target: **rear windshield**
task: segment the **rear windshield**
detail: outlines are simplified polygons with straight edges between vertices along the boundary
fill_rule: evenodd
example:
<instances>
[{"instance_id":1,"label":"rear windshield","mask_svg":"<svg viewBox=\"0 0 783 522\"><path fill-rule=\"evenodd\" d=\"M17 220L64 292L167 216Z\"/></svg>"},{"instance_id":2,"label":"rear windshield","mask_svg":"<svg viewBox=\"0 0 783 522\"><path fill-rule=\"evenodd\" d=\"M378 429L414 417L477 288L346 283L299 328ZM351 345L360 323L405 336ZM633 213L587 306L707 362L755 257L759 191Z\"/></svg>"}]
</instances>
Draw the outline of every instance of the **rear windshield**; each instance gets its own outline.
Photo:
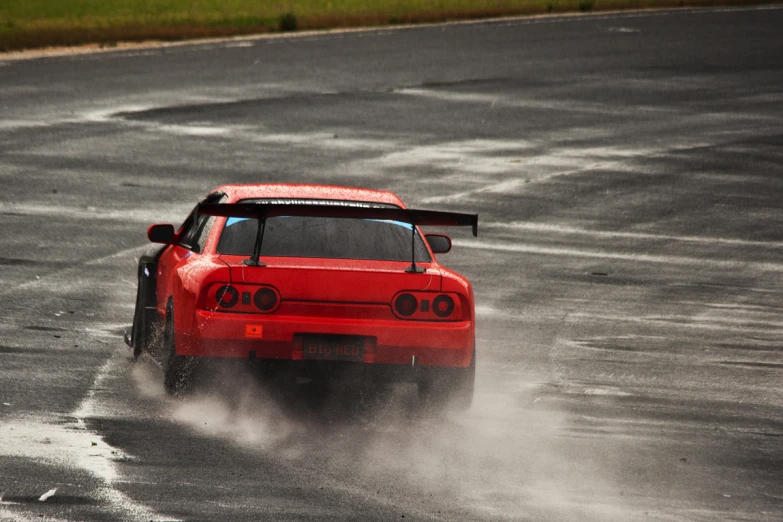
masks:
<instances>
[{"instance_id":1,"label":"rear windshield","mask_svg":"<svg viewBox=\"0 0 783 522\"><path fill-rule=\"evenodd\" d=\"M260 256L407 261L411 261L411 225L397 221L325 217L280 216L267 218ZM229 218L221 234L217 249L218 254L252 256L259 225L258 219ZM431 257L417 231L414 242L417 262L431 262ZM337 201L328 203L349 206L371 206L381 208L397 208L389 205ZM278 200L244 200L240 203L256 203L279 202Z\"/></svg>"}]
</instances>

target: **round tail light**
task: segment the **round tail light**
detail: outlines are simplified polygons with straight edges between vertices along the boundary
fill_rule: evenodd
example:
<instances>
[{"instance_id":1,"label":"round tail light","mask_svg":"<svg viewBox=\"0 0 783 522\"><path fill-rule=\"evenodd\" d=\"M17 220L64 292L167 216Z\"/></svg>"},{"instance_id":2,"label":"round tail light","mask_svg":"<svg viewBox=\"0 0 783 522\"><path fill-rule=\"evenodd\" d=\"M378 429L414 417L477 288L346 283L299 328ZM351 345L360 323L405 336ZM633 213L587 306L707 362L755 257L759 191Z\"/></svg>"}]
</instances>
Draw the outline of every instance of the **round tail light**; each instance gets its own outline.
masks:
<instances>
[{"instance_id":1,"label":"round tail light","mask_svg":"<svg viewBox=\"0 0 783 522\"><path fill-rule=\"evenodd\" d=\"M404 317L412 316L416 311L418 307L418 301L413 295L405 293L398 296L395 300L394 307L398 314Z\"/></svg>"},{"instance_id":2,"label":"round tail light","mask_svg":"<svg viewBox=\"0 0 783 522\"><path fill-rule=\"evenodd\" d=\"M255 293L254 298L254 304L259 310L267 312L273 310L277 305L278 301L277 294L272 290L268 288L262 288Z\"/></svg>"},{"instance_id":3,"label":"round tail light","mask_svg":"<svg viewBox=\"0 0 783 522\"><path fill-rule=\"evenodd\" d=\"M230 308L236 305L238 301L239 297L239 293L233 286L227 285L219 288L216 293L216 299L219 306L225 308Z\"/></svg>"},{"instance_id":4,"label":"round tail light","mask_svg":"<svg viewBox=\"0 0 783 522\"><path fill-rule=\"evenodd\" d=\"M449 316L453 313L455 305L453 299L447 295L440 295L433 300L433 311L437 316L441 318L445 318Z\"/></svg>"}]
</instances>

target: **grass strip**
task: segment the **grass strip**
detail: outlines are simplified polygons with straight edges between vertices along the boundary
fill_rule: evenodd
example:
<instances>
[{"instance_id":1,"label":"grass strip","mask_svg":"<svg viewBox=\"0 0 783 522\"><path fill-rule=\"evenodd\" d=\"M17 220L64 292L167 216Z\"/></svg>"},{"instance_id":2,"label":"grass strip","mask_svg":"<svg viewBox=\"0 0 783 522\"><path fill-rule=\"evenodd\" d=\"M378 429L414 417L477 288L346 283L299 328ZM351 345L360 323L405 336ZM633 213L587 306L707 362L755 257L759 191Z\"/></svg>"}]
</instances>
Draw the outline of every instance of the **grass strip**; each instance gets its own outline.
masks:
<instances>
[{"instance_id":1,"label":"grass strip","mask_svg":"<svg viewBox=\"0 0 783 522\"><path fill-rule=\"evenodd\" d=\"M283 0L272 2L268 0L11 0L0 3L0 51L7 51L88 44L112 46L120 42L134 42L152 40L165 41L254 34L282 31L307 30L440 22L508 16L609 10L763 4L771 0Z\"/></svg>"}]
</instances>

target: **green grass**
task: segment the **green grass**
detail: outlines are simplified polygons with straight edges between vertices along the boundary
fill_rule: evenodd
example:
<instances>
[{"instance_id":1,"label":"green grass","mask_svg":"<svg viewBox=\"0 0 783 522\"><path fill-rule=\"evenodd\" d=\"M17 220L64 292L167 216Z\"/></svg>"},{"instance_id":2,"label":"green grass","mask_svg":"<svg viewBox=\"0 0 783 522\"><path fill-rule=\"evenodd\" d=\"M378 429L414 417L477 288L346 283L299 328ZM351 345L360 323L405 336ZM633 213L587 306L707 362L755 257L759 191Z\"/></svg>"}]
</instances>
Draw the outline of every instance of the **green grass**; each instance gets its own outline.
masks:
<instances>
[{"instance_id":1,"label":"green grass","mask_svg":"<svg viewBox=\"0 0 783 522\"><path fill-rule=\"evenodd\" d=\"M594 10L761 3L765 0L402 0L0 0L0 51L93 43L112 44L121 41L166 40L259 33L277 31L317 29L474 19L497 16L554 13Z\"/></svg>"}]
</instances>

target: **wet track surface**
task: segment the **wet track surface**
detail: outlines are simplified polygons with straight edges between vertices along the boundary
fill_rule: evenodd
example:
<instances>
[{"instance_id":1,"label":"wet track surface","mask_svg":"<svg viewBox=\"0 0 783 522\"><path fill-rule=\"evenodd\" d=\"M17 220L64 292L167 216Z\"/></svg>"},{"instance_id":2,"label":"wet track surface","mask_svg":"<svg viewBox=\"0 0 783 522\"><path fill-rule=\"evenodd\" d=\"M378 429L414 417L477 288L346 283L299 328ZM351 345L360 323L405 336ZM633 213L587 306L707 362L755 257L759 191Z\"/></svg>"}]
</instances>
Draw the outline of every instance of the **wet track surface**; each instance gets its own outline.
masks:
<instances>
[{"instance_id":1,"label":"wet track surface","mask_svg":"<svg viewBox=\"0 0 783 522\"><path fill-rule=\"evenodd\" d=\"M0 63L0 520L650 520L780 520L783 516L783 232L783 9L763 8L570 17L251 40ZM337 384L321 403L312 403L306 386L293 390L262 386L252 375L214 372L215 385L184 401L165 398L160 370L149 359L134 363L120 336L133 315L136 258L145 249L145 229L152 222L181 221L199 197L222 182L315 182L390 189L412 206L480 213L480 237L454 232L455 249L440 260L471 278L476 289L478 330L477 395L469 413L438 418L421 411L405 384L369 397Z\"/></svg>"}]
</instances>

